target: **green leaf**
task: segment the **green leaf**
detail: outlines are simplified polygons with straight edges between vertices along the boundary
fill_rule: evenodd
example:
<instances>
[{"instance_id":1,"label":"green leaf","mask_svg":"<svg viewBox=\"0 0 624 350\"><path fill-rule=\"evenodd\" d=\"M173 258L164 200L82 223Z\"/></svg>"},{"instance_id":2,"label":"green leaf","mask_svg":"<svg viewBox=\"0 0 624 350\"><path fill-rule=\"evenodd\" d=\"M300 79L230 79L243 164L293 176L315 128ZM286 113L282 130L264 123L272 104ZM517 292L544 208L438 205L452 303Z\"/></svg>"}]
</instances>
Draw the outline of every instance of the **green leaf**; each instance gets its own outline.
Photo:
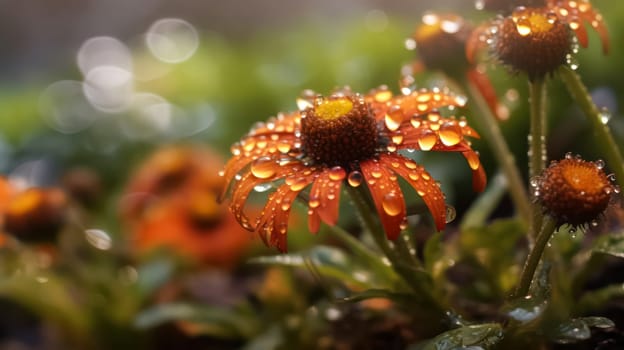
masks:
<instances>
[{"instance_id":1,"label":"green leaf","mask_svg":"<svg viewBox=\"0 0 624 350\"><path fill-rule=\"evenodd\" d=\"M414 302L414 297L412 294L398 293L392 292L388 290L376 289L371 289L358 293L354 293L349 296L339 300L345 302L359 302L365 300L378 298L382 298L391 300L405 305Z\"/></svg>"},{"instance_id":2,"label":"green leaf","mask_svg":"<svg viewBox=\"0 0 624 350\"><path fill-rule=\"evenodd\" d=\"M55 275L25 276L17 276L5 279L0 282L0 296L6 297L22 305L41 317L51 321L59 325L66 331L78 337L89 334L91 325L88 310L85 310L83 305L76 301L75 295L70 288L71 284L68 280Z\"/></svg>"},{"instance_id":3,"label":"green leaf","mask_svg":"<svg viewBox=\"0 0 624 350\"><path fill-rule=\"evenodd\" d=\"M251 263L286 266L297 267L306 267L306 261L313 263L318 273L325 277L333 278L350 283L363 288L370 288L380 285L375 278L368 270L354 264L350 256L341 250L336 248L325 246L317 246L306 252L258 257L250 260Z\"/></svg>"},{"instance_id":4,"label":"green leaf","mask_svg":"<svg viewBox=\"0 0 624 350\"><path fill-rule=\"evenodd\" d=\"M564 344L577 342L591 338L591 332L590 328L600 328L605 329L612 328L616 325L610 320L603 317L584 317L580 318L575 318L561 324L560 324L550 336L553 341Z\"/></svg>"},{"instance_id":5,"label":"green leaf","mask_svg":"<svg viewBox=\"0 0 624 350\"><path fill-rule=\"evenodd\" d=\"M166 283L172 276L175 270L173 262L169 259L158 259L144 264L139 267L137 284L140 291L145 295L149 295L154 291Z\"/></svg>"},{"instance_id":6,"label":"green leaf","mask_svg":"<svg viewBox=\"0 0 624 350\"><path fill-rule=\"evenodd\" d=\"M546 308L547 304L547 299L540 297L528 297L526 298L522 298L511 301L504 309L506 314L513 319L522 323L530 322L542 315Z\"/></svg>"},{"instance_id":7,"label":"green leaf","mask_svg":"<svg viewBox=\"0 0 624 350\"><path fill-rule=\"evenodd\" d=\"M602 237L596 244L594 248L594 252L612 255L617 257L624 258L624 234L620 234L616 235L607 235Z\"/></svg>"},{"instance_id":8,"label":"green leaf","mask_svg":"<svg viewBox=\"0 0 624 350\"><path fill-rule=\"evenodd\" d=\"M447 350L470 349L484 349L491 348L503 338L503 333L502 326L497 323L482 324L466 326L448 331L439 335L426 343L416 345L409 347L409 350Z\"/></svg>"},{"instance_id":9,"label":"green leaf","mask_svg":"<svg viewBox=\"0 0 624 350\"><path fill-rule=\"evenodd\" d=\"M610 285L600 289L589 291L583 294L578 304L578 312L582 314L590 310L596 310L601 308L611 300L620 297L624 297L624 284L617 284L615 285Z\"/></svg>"},{"instance_id":10,"label":"green leaf","mask_svg":"<svg viewBox=\"0 0 624 350\"><path fill-rule=\"evenodd\" d=\"M248 337L252 335L257 327L256 322L252 315L242 311L224 307L210 306L203 304L177 303L171 303L156 306L139 313L135 319L134 325L140 329L146 329L155 327L168 322L183 321L190 322L196 324L200 333L208 334L224 338Z\"/></svg>"}]
</instances>

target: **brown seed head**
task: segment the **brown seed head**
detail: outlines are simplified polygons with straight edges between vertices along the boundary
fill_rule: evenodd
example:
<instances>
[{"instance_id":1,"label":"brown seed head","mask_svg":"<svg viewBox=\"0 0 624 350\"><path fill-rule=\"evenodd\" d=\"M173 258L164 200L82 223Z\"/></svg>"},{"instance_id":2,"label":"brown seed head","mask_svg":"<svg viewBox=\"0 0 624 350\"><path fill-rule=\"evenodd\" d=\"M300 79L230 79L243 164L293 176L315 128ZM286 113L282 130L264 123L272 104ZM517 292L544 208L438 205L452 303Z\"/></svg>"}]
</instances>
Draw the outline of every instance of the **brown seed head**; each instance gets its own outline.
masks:
<instances>
[{"instance_id":1,"label":"brown seed head","mask_svg":"<svg viewBox=\"0 0 624 350\"><path fill-rule=\"evenodd\" d=\"M304 110L301 117L301 132L302 148L307 155L316 162L330 166L340 165L347 166L351 163L360 160L371 158L376 152L378 145L378 136L377 122L371 114L367 103L359 96L350 96L337 95L315 102L315 105Z\"/></svg>"},{"instance_id":2,"label":"brown seed head","mask_svg":"<svg viewBox=\"0 0 624 350\"><path fill-rule=\"evenodd\" d=\"M565 159L558 162L552 162L535 183L537 198L542 205L546 213L556 219L558 225L567 224L575 226L583 226L598 218L606 209L610 201L612 193L617 192L617 188L611 182L609 178L603 171L601 162L588 162L568 154Z\"/></svg>"},{"instance_id":3,"label":"brown seed head","mask_svg":"<svg viewBox=\"0 0 624 350\"><path fill-rule=\"evenodd\" d=\"M498 24L493 42L493 50L496 57L515 71L526 72L530 79L542 77L552 72L560 66L566 63L568 55L573 52L573 40L569 26L554 15L542 9L526 8L518 8L513 14L501 20Z\"/></svg>"},{"instance_id":4,"label":"brown seed head","mask_svg":"<svg viewBox=\"0 0 624 350\"><path fill-rule=\"evenodd\" d=\"M7 205L4 215L4 229L24 242L31 242L54 241L59 231L66 221L67 201L67 197L64 192L58 189L51 189L31 188L17 194Z\"/></svg>"},{"instance_id":5,"label":"brown seed head","mask_svg":"<svg viewBox=\"0 0 624 350\"><path fill-rule=\"evenodd\" d=\"M542 7L547 5L545 0L476 0L475 5L477 9L498 12L502 14L506 15L510 14L513 10L519 6L532 7Z\"/></svg>"},{"instance_id":6,"label":"brown seed head","mask_svg":"<svg viewBox=\"0 0 624 350\"><path fill-rule=\"evenodd\" d=\"M468 68L469 64L464 54L466 42L472 30L472 26L461 17L453 14L440 14L428 13L423 16L421 25L417 27L412 37L416 45L419 57L426 68L443 71L447 73L463 72Z\"/></svg>"}]
</instances>

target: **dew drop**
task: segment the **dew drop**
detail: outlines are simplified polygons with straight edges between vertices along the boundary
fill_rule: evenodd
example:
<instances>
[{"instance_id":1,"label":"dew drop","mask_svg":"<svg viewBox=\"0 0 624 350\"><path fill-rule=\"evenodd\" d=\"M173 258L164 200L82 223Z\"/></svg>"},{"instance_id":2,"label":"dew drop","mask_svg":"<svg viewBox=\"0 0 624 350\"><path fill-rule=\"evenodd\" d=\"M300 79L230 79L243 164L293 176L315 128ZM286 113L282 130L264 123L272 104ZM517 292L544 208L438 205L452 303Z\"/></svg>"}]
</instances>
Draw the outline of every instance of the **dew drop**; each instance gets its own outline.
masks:
<instances>
[{"instance_id":1,"label":"dew drop","mask_svg":"<svg viewBox=\"0 0 624 350\"><path fill-rule=\"evenodd\" d=\"M607 125L610 120L612 116L609 110L605 108L602 108L599 114L600 118L602 124Z\"/></svg>"},{"instance_id":2,"label":"dew drop","mask_svg":"<svg viewBox=\"0 0 624 350\"><path fill-rule=\"evenodd\" d=\"M394 192L390 192L385 195L382 200L382 207L385 213L391 216L396 216L400 214L402 209L402 201L401 197Z\"/></svg>"},{"instance_id":3,"label":"dew drop","mask_svg":"<svg viewBox=\"0 0 624 350\"><path fill-rule=\"evenodd\" d=\"M252 162L251 167L251 173L256 177L261 179L265 179L269 178L274 175L276 171L275 168L278 164L269 157L261 157Z\"/></svg>"},{"instance_id":4,"label":"dew drop","mask_svg":"<svg viewBox=\"0 0 624 350\"><path fill-rule=\"evenodd\" d=\"M424 129L421 136L418 140L418 144L421 150L426 151L428 151L432 149L435 145L437 141L437 137L435 133L428 129Z\"/></svg>"},{"instance_id":5,"label":"dew drop","mask_svg":"<svg viewBox=\"0 0 624 350\"><path fill-rule=\"evenodd\" d=\"M335 181L339 181L343 180L346 176L346 172L343 168L339 166L335 166L328 171L328 175L331 180Z\"/></svg>"},{"instance_id":6,"label":"dew drop","mask_svg":"<svg viewBox=\"0 0 624 350\"><path fill-rule=\"evenodd\" d=\"M309 202L308 203L309 207L313 209L318 208L320 204L320 200L317 198L310 198Z\"/></svg>"},{"instance_id":7,"label":"dew drop","mask_svg":"<svg viewBox=\"0 0 624 350\"><path fill-rule=\"evenodd\" d=\"M404 138L403 135L399 134L392 136L392 142L398 145L400 145L403 141Z\"/></svg>"},{"instance_id":8,"label":"dew drop","mask_svg":"<svg viewBox=\"0 0 624 350\"><path fill-rule=\"evenodd\" d=\"M374 96L375 101L382 103L385 102L389 101L392 97L392 92L386 88L382 88L377 91Z\"/></svg>"},{"instance_id":9,"label":"dew drop","mask_svg":"<svg viewBox=\"0 0 624 350\"><path fill-rule=\"evenodd\" d=\"M421 118L418 116L413 116L410 120L411 125L415 128L419 128L421 125Z\"/></svg>"},{"instance_id":10,"label":"dew drop","mask_svg":"<svg viewBox=\"0 0 624 350\"><path fill-rule=\"evenodd\" d=\"M477 170L480 166L480 162L479 158L477 154L473 152L469 152L465 154L465 157L468 163L469 167L473 170Z\"/></svg>"},{"instance_id":11,"label":"dew drop","mask_svg":"<svg viewBox=\"0 0 624 350\"><path fill-rule=\"evenodd\" d=\"M290 152L291 148L291 146L289 143L285 141L280 141L282 142L278 143L277 148L281 153L286 153Z\"/></svg>"},{"instance_id":12,"label":"dew drop","mask_svg":"<svg viewBox=\"0 0 624 350\"><path fill-rule=\"evenodd\" d=\"M391 108L385 116L385 124L388 129L392 131L394 131L398 129L400 125L403 120L403 114L401 109L399 108Z\"/></svg>"},{"instance_id":13,"label":"dew drop","mask_svg":"<svg viewBox=\"0 0 624 350\"><path fill-rule=\"evenodd\" d=\"M605 166L605 162L601 159L599 159L594 162L594 163L598 169L603 169Z\"/></svg>"},{"instance_id":14,"label":"dew drop","mask_svg":"<svg viewBox=\"0 0 624 350\"><path fill-rule=\"evenodd\" d=\"M360 186L363 180L363 175L358 171L352 171L348 176L347 180L348 180L349 185L353 187L357 187Z\"/></svg>"},{"instance_id":15,"label":"dew drop","mask_svg":"<svg viewBox=\"0 0 624 350\"><path fill-rule=\"evenodd\" d=\"M293 182L290 186L290 189L295 192L300 191L304 188L305 188L307 184L306 179L302 177L303 178L299 178Z\"/></svg>"},{"instance_id":16,"label":"dew drop","mask_svg":"<svg viewBox=\"0 0 624 350\"><path fill-rule=\"evenodd\" d=\"M260 184L255 186L254 189L255 192L259 192L260 193L265 192L272 188L272 187L271 183L263 183L265 184Z\"/></svg>"},{"instance_id":17,"label":"dew drop","mask_svg":"<svg viewBox=\"0 0 624 350\"><path fill-rule=\"evenodd\" d=\"M460 127L455 123L449 122L445 122L440 128L439 132L439 136L442 143L447 146L453 146L457 144L461 141L462 133Z\"/></svg>"},{"instance_id":18,"label":"dew drop","mask_svg":"<svg viewBox=\"0 0 624 350\"><path fill-rule=\"evenodd\" d=\"M446 208L445 218L445 222L448 223L452 222L456 217L456 211L454 207L450 206L447 205Z\"/></svg>"},{"instance_id":19,"label":"dew drop","mask_svg":"<svg viewBox=\"0 0 624 350\"><path fill-rule=\"evenodd\" d=\"M522 36L526 36L530 34L531 34L532 30L531 28L531 24L528 18L524 17L520 17L515 21L516 27L517 32Z\"/></svg>"}]
</instances>

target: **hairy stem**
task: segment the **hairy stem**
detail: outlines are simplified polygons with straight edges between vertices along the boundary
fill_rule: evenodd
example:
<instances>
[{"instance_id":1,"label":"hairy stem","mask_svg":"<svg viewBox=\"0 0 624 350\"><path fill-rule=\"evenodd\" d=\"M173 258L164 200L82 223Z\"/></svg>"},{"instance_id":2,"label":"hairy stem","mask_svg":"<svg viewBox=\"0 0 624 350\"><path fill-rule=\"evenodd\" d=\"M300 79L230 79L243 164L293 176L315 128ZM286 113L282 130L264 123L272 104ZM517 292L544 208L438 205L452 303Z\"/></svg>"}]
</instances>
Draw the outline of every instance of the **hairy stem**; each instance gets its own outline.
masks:
<instances>
[{"instance_id":1,"label":"hairy stem","mask_svg":"<svg viewBox=\"0 0 624 350\"><path fill-rule=\"evenodd\" d=\"M474 102L468 106L472 110L472 115L479 126L479 130L489 144L492 152L507 179L508 186L510 195L522 219L529 223L531 216L530 201L526 191L526 187L519 170L516 165L514 156L509 147L503 135L498 122L483 96L475 85L466 77L461 82L465 90L468 94L469 100Z\"/></svg>"},{"instance_id":2,"label":"hairy stem","mask_svg":"<svg viewBox=\"0 0 624 350\"><path fill-rule=\"evenodd\" d=\"M550 216L546 216L542 221L541 229L533 246L527 257L520 279L520 281L514 294L514 296L518 298L528 296L533 279L538 266L542 258L545 249L556 227L556 223Z\"/></svg>"},{"instance_id":3,"label":"hairy stem","mask_svg":"<svg viewBox=\"0 0 624 350\"><path fill-rule=\"evenodd\" d=\"M587 117L591 124L595 137L595 141L599 146L605 156L607 164L616 176L616 180L619 186L624 188L624 159L619 148L614 139L607 125L603 122L601 112L594 103L590 95L578 74L568 66L564 65L558 71L559 75L570 93L578 105Z\"/></svg>"},{"instance_id":4,"label":"hairy stem","mask_svg":"<svg viewBox=\"0 0 624 350\"><path fill-rule=\"evenodd\" d=\"M544 77L539 77L529 80L530 125L529 146L529 177L530 181L544 170L546 163L547 156L546 145L546 129L547 121L545 109L545 102L546 86ZM529 237L535 239L541 226L542 218L542 213L539 205L535 204L532 207L531 233Z\"/></svg>"}]
</instances>

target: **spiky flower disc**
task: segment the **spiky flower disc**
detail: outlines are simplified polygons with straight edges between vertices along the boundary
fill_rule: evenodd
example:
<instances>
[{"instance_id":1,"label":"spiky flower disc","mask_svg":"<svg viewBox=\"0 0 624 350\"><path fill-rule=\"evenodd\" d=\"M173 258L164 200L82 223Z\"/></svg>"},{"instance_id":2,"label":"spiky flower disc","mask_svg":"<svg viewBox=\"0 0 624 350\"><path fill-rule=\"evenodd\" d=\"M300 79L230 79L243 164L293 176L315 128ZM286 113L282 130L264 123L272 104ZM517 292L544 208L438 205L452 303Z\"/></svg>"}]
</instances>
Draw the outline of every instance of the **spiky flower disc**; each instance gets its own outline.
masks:
<instances>
[{"instance_id":1,"label":"spiky flower disc","mask_svg":"<svg viewBox=\"0 0 624 350\"><path fill-rule=\"evenodd\" d=\"M496 57L502 62L516 71L524 72L532 79L545 76L565 63L568 56L573 50L573 41L569 27L554 15L550 13L535 9L518 8L512 15L502 19L497 30L499 31L493 44L493 50Z\"/></svg>"},{"instance_id":2,"label":"spiky flower disc","mask_svg":"<svg viewBox=\"0 0 624 350\"><path fill-rule=\"evenodd\" d=\"M562 161L553 161L550 165L534 183L538 200L542 205L545 212L556 220L558 225L568 224L574 226L583 226L598 218L606 209L610 201L612 193L617 192L617 188L611 182L609 178L602 169L603 165L601 161L597 162L586 161L568 154Z\"/></svg>"}]
</instances>

